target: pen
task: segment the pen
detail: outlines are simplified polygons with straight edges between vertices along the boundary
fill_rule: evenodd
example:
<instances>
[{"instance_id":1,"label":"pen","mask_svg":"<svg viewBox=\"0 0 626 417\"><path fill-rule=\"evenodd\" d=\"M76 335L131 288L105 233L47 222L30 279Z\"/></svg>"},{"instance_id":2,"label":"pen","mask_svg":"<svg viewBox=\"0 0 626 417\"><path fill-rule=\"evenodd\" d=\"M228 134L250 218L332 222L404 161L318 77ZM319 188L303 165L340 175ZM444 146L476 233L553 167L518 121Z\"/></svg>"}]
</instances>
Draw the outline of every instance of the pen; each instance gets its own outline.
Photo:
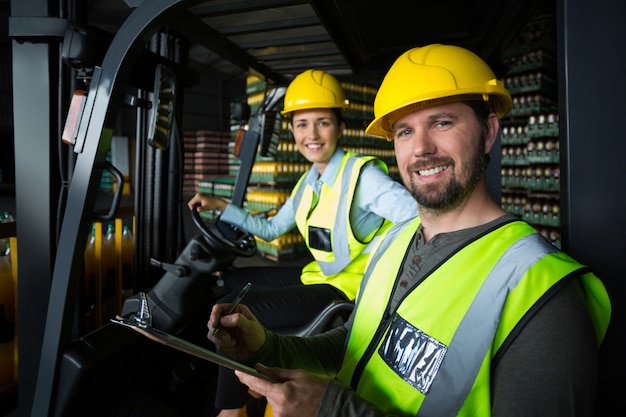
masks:
<instances>
[{"instance_id":1,"label":"pen","mask_svg":"<svg viewBox=\"0 0 626 417\"><path fill-rule=\"evenodd\" d=\"M241 290L231 305L227 312L222 315L222 317L225 316L232 314L240 303L249 290L252 284L249 281ZM221 328L221 326L218 322L218 325L214 330L212 334L214 335L218 333Z\"/></svg>"}]
</instances>

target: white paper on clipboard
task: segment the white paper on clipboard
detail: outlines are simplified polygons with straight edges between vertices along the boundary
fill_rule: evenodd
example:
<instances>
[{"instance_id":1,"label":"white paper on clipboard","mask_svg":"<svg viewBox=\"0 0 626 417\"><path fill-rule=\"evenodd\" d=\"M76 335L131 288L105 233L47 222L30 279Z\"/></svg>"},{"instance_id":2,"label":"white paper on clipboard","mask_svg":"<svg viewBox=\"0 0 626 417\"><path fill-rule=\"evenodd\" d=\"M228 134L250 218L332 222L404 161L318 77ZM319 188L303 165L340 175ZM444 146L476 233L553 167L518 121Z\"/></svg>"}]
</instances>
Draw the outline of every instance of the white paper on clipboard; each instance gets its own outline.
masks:
<instances>
[{"instance_id":1,"label":"white paper on clipboard","mask_svg":"<svg viewBox=\"0 0 626 417\"><path fill-rule=\"evenodd\" d=\"M118 317L110 320L112 322L127 327L152 340L175 349L233 370L239 370L270 382L278 382L273 379L260 373L253 368L240 363L229 358L175 336L162 331L150 326L141 326L122 318Z\"/></svg>"}]
</instances>

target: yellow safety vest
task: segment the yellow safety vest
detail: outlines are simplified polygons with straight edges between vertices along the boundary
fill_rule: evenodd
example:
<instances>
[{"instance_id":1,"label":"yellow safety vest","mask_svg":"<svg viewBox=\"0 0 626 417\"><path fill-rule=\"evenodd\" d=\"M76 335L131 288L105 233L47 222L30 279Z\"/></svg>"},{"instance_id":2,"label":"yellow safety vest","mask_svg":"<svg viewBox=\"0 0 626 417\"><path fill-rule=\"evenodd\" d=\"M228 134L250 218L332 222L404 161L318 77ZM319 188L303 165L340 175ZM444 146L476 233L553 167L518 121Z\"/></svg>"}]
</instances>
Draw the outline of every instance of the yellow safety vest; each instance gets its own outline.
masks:
<instances>
[{"instance_id":1,"label":"yellow safety vest","mask_svg":"<svg viewBox=\"0 0 626 417\"><path fill-rule=\"evenodd\" d=\"M599 279L583 266L551 244L525 222L513 221L479 237L454 254L406 296L394 310L390 310L388 304L407 249L420 223L419 217L391 229L372 255L362 282L342 367L338 379L385 412L412 416L429 415L489 416L491 408L490 397L490 380L491 360L513 329L542 296L554 286L573 278L579 279L597 332L598 345L603 339L609 322L611 309L608 294Z\"/></svg>"},{"instance_id":2,"label":"yellow safety vest","mask_svg":"<svg viewBox=\"0 0 626 417\"><path fill-rule=\"evenodd\" d=\"M384 171L388 172L385 164L376 158L368 156L359 156L351 152L346 152L334 181L331 185L323 184L318 199L310 185L304 183L305 173L294 187L291 197L296 208L295 218L296 224L315 260L303 268L301 279L304 284L313 284L326 283L334 286L346 294L350 300L354 299L364 271L369 252L368 245L376 235L387 229L392 224L387 220L381 219L380 226L362 241L355 236L350 220L350 215L356 189L362 168L369 162L377 163Z\"/></svg>"}]
</instances>

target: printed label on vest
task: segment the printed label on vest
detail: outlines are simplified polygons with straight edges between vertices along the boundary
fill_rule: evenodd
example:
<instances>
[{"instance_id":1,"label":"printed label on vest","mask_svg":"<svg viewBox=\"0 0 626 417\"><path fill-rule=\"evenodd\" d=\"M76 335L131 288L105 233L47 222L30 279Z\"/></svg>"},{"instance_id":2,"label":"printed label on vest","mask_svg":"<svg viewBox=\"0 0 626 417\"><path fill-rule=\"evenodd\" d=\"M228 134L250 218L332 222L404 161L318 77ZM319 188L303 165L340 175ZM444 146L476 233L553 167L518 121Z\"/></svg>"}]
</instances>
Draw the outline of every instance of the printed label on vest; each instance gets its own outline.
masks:
<instances>
[{"instance_id":1,"label":"printed label on vest","mask_svg":"<svg viewBox=\"0 0 626 417\"><path fill-rule=\"evenodd\" d=\"M442 361L447 351L447 346L428 335L412 325L396 314L386 338L380 347L378 353L391 369L404 380L423 394L427 394L438 371Z\"/></svg>"},{"instance_id":2,"label":"printed label on vest","mask_svg":"<svg viewBox=\"0 0 626 417\"><path fill-rule=\"evenodd\" d=\"M330 229L311 226L309 226L308 234L309 238L309 246L310 248L328 252L332 252L331 235Z\"/></svg>"}]
</instances>

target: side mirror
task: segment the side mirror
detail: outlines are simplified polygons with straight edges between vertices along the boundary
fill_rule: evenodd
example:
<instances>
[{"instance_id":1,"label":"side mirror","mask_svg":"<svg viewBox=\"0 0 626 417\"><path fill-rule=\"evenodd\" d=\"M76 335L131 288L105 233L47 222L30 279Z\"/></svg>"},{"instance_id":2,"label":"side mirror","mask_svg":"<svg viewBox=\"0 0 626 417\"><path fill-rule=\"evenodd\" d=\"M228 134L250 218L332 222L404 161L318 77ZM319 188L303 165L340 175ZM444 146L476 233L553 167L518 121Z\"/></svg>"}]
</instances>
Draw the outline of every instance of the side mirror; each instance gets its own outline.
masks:
<instances>
[{"instance_id":1,"label":"side mirror","mask_svg":"<svg viewBox=\"0 0 626 417\"><path fill-rule=\"evenodd\" d=\"M148 132L148 142L152 147L162 150L168 149L175 115L176 84L176 78L173 72L168 68L161 64L157 64L155 72L155 80L153 96L149 119Z\"/></svg>"},{"instance_id":2,"label":"side mirror","mask_svg":"<svg viewBox=\"0 0 626 417\"><path fill-rule=\"evenodd\" d=\"M266 157L274 157L278 152L278 147L279 141L278 130L276 125L277 113L275 112L266 112L260 115L261 133L259 155Z\"/></svg>"},{"instance_id":3,"label":"side mirror","mask_svg":"<svg viewBox=\"0 0 626 417\"><path fill-rule=\"evenodd\" d=\"M262 107L259 111L261 129L260 146L259 152L261 156L275 156L278 152L279 139L278 130L281 126L277 126L277 122L279 115L278 107L281 103L286 91L286 87L282 86L277 86L267 93Z\"/></svg>"}]
</instances>

